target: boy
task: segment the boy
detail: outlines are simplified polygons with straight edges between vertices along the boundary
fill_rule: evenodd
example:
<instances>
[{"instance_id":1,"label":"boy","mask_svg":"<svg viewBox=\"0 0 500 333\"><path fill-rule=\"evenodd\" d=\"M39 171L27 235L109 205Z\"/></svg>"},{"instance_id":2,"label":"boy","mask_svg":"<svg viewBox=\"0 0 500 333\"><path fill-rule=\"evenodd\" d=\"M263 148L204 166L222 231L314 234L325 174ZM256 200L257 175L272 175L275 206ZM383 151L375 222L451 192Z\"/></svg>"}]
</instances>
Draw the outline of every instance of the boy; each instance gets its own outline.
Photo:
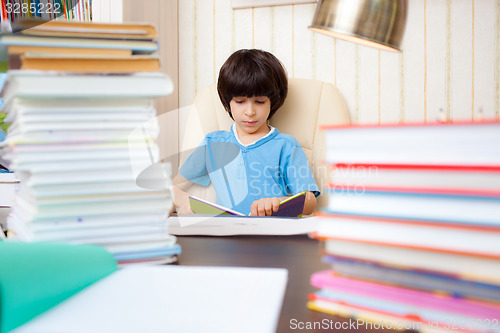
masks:
<instances>
[{"instance_id":1,"label":"boy","mask_svg":"<svg viewBox=\"0 0 500 333\"><path fill-rule=\"evenodd\" d=\"M218 131L207 134L203 142L186 161L174 179L174 203L178 213L191 213L188 196L185 190L194 182L205 186L212 182L216 191L218 204L254 216L269 216L279 208L279 203L287 197L303 191L307 192L303 215L313 214L316 204L316 198L320 193L303 150L293 136L283 134L268 124L268 120L283 105L288 91L286 71L280 61L269 52L253 49L236 51L226 61L220 70L217 88L222 104L234 122L229 131Z\"/></svg>"}]
</instances>

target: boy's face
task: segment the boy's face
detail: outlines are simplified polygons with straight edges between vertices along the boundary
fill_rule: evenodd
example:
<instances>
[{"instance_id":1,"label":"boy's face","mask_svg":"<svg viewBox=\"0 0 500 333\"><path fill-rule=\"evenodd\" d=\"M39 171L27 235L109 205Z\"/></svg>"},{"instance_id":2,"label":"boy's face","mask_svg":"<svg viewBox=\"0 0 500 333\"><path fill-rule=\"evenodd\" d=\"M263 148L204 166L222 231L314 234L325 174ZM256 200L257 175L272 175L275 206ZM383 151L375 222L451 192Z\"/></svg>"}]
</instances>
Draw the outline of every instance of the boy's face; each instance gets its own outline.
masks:
<instances>
[{"instance_id":1,"label":"boy's face","mask_svg":"<svg viewBox=\"0 0 500 333\"><path fill-rule=\"evenodd\" d=\"M230 107L232 115L239 129L244 133L240 134L253 135L265 134L270 130L267 126L267 120L270 113L271 103L269 97L261 96L248 97L240 96L238 97L234 97L230 102Z\"/></svg>"}]
</instances>

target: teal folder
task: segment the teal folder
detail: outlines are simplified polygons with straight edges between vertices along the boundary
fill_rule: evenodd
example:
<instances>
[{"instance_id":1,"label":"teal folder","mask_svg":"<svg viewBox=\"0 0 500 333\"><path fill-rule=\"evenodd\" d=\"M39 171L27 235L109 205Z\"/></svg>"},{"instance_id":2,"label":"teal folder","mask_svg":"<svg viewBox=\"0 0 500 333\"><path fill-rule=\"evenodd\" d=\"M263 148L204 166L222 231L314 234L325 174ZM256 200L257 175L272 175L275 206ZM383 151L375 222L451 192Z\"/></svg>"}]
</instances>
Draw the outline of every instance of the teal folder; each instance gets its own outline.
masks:
<instances>
[{"instance_id":1,"label":"teal folder","mask_svg":"<svg viewBox=\"0 0 500 333\"><path fill-rule=\"evenodd\" d=\"M78 292L91 284L117 270L117 266L113 256L102 247L90 245L72 245L48 243L27 243L4 241L0 241L0 333L7 332L23 324Z\"/></svg>"}]
</instances>

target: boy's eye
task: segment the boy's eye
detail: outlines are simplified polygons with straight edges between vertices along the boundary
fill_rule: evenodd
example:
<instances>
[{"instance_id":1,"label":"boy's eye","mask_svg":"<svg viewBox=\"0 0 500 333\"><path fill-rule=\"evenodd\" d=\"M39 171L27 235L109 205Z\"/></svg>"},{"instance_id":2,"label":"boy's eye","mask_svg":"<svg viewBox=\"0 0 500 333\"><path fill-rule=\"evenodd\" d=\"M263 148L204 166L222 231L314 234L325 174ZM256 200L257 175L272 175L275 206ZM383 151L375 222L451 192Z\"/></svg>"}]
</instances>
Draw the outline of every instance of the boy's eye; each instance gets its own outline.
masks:
<instances>
[{"instance_id":1,"label":"boy's eye","mask_svg":"<svg viewBox=\"0 0 500 333\"><path fill-rule=\"evenodd\" d=\"M255 102L259 104L264 104L265 102L266 101L262 101L259 100Z\"/></svg>"}]
</instances>

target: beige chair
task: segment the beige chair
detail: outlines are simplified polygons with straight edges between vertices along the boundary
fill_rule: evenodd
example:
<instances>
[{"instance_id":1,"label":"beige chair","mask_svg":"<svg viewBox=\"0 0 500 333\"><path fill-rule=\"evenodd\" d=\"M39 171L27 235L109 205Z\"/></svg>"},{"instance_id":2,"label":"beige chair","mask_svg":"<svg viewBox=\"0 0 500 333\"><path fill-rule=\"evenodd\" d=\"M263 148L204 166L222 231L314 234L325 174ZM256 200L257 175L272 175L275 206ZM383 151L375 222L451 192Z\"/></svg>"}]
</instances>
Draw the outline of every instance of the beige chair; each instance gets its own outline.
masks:
<instances>
[{"instance_id":1,"label":"beige chair","mask_svg":"<svg viewBox=\"0 0 500 333\"><path fill-rule=\"evenodd\" d=\"M318 130L318 125L325 124L349 124L349 115L346 103L336 87L331 84L315 80L301 79L289 79L289 91L284 104L270 120L270 124L275 127L281 132L292 135L296 138L302 147L307 157L317 183L322 193L324 185L328 182L328 170L322 163L324 152L324 145L322 131ZM233 122L221 104L215 84L200 91L196 97L188 118L182 144L182 152L187 152L199 145L207 133L218 130L228 130ZM215 192L212 186L205 187L194 184L188 191L192 195L198 196L207 200L215 201ZM318 208L325 205L326 196L321 195L318 201ZM181 154L180 166L188 156L187 153Z\"/></svg>"}]
</instances>

